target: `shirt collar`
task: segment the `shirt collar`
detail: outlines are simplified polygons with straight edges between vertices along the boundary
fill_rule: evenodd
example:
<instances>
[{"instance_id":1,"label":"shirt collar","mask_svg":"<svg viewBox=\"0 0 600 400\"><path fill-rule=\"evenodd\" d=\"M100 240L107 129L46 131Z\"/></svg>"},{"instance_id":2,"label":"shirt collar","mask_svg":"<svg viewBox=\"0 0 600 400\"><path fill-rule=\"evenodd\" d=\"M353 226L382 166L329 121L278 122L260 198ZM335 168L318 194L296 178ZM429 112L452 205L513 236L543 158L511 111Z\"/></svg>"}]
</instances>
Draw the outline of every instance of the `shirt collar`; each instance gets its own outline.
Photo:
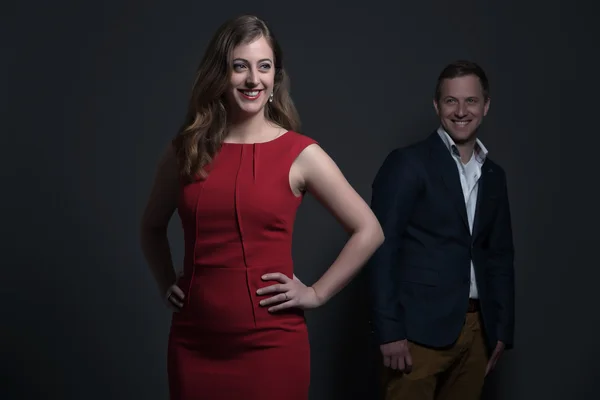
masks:
<instances>
[{"instance_id":1,"label":"shirt collar","mask_svg":"<svg viewBox=\"0 0 600 400\"><path fill-rule=\"evenodd\" d=\"M459 156L458 150L456 145L450 135L446 132L444 128L440 126L437 131L438 134L442 140L445 145L452 154ZM483 144L479 139L476 139L474 151L475 156L477 161L481 164L485 162L488 152L487 148Z\"/></svg>"}]
</instances>

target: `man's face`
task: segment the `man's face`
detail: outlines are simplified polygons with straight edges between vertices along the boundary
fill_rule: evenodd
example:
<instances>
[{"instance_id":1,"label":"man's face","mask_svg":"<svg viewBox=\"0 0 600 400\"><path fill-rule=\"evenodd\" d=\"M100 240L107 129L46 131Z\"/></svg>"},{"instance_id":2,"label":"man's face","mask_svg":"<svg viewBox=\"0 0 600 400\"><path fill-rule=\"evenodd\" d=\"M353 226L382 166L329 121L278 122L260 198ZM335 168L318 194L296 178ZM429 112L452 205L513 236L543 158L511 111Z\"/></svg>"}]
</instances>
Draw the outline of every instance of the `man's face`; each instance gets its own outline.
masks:
<instances>
[{"instance_id":1,"label":"man's face","mask_svg":"<svg viewBox=\"0 0 600 400\"><path fill-rule=\"evenodd\" d=\"M475 139L477 130L489 108L490 102L489 98L485 100L483 89L480 81L478 77L474 75L465 76L443 80L441 84L439 99L434 99L434 107L440 119L441 125L452 138L456 144L468 142Z\"/></svg>"}]
</instances>

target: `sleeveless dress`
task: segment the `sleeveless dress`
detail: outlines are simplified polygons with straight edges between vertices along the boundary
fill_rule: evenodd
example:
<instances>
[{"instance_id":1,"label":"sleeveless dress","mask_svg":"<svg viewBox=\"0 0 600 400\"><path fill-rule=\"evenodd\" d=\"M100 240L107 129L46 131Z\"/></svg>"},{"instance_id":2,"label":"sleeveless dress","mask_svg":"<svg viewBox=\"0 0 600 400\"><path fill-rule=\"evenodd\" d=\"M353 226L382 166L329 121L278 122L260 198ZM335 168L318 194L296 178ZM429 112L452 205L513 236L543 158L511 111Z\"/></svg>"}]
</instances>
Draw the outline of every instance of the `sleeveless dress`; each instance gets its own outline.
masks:
<instances>
[{"instance_id":1,"label":"sleeveless dress","mask_svg":"<svg viewBox=\"0 0 600 400\"><path fill-rule=\"evenodd\" d=\"M168 368L170 400L267 400L271 399L308 400L310 374L310 353L307 329L303 311L296 308L269 314L268 307L259 306L259 301L272 295L257 296L256 290L277 283L260 279L264 273L279 272L293 278L292 235L296 212L302 200L292 192L289 182L289 173L292 163L305 148L317 141L292 131L288 131L272 141L254 144L224 143L210 165L208 178L182 186L178 213L183 227L185 247L183 276L177 282L186 295L182 311L173 313L168 345Z\"/></svg>"}]
</instances>

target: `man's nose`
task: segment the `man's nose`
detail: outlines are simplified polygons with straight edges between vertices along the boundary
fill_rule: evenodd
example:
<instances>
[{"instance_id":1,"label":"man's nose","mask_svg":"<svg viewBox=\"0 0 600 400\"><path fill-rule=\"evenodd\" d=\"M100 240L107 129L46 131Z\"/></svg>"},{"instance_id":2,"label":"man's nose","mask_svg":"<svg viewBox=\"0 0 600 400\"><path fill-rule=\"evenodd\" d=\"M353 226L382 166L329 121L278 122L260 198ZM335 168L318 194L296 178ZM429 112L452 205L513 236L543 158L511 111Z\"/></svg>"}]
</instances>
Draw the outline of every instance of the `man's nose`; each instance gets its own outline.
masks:
<instances>
[{"instance_id":1,"label":"man's nose","mask_svg":"<svg viewBox=\"0 0 600 400\"><path fill-rule=\"evenodd\" d=\"M455 113L457 117L463 117L467 115L467 108L465 104L460 102L456 109Z\"/></svg>"}]
</instances>

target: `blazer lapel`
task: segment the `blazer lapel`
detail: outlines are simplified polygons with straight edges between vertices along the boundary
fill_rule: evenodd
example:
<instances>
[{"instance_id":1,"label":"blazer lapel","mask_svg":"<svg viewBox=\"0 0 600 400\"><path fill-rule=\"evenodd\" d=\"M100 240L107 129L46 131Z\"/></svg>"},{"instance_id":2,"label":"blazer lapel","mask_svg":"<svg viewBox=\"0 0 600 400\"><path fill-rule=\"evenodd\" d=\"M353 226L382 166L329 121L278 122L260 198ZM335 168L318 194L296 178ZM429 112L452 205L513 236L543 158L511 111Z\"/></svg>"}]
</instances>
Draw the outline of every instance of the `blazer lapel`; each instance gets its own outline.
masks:
<instances>
[{"instance_id":1,"label":"blazer lapel","mask_svg":"<svg viewBox=\"0 0 600 400\"><path fill-rule=\"evenodd\" d=\"M473 238L478 234L481 227L482 214L487 208L487 203L493 190L492 191L494 172L492 167L486 159L482 167L481 174L478 183L478 189L476 206L473 224Z\"/></svg>"},{"instance_id":2,"label":"blazer lapel","mask_svg":"<svg viewBox=\"0 0 600 400\"><path fill-rule=\"evenodd\" d=\"M468 221L466 207L458 170L455 162L448 150L443 143L436 131L431 137L432 143L432 156L436 162L444 183L449 193L449 196L454 204L467 230L470 231Z\"/></svg>"}]
</instances>

